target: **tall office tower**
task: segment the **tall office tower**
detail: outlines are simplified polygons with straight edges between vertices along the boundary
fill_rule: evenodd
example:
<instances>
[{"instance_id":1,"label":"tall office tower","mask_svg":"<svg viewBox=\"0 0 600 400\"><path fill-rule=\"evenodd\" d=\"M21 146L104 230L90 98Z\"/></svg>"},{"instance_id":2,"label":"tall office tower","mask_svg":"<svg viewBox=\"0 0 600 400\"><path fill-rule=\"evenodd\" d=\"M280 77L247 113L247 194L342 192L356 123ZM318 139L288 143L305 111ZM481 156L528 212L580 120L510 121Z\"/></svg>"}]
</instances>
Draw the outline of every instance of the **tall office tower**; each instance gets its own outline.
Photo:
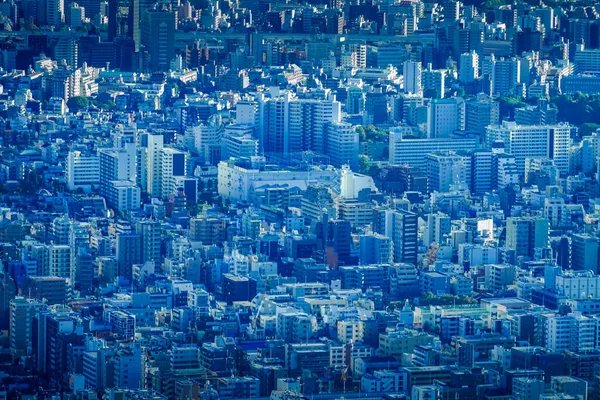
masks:
<instances>
[{"instance_id":1,"label":"tall office tower","mask_svg":"<svg viewBox=\"0 0 600 400\"><path fill-rule=\"evenodd\" d=\"M145 154L147 165L146 171L147 181L147 187L146 189L149 194L154 197L160 197L162 194L162 184L161 186L162 168L161 163L164 138L162 134L155 134L149 133L149 134L142 136L142 146L146 148L146 156Z\"/></svg>"},{"instance_id":2,"label":"tall office tower","mask_svg":"<svg viewBox=\"0 0 600 400\"><path fill-rule=\"evenodd\" d=\"M581 233L583 234L573 234L571 238L571 268L574 270L590 270L597 274L598 272L599 250L599 241L597 237Z\"/></svg>"},{"instance_id":3,"label":"tall office tower","mask_svg":"<svg viewBox=\"0 0 600 400\"><path fill-rule=\"evenodd\" d=\"M465 103L465 127L466 131L475 133L484 134L488 125L496 125L499 123L500 111L500 104L484 94L478 94L476 98L467 100Z\"/></svg>"},{"instance_id":4,"label":"tall office tower","mask_svg":"<svg viewBox=\"0 0 600 400\"><path fill-rule=\"evenodd\" d=\"M139 52L141 39L140 22L141 17L140 12L140 0L129 0L128 26L128 35L134 42L134 46L135 52Z\"/></svg>"},{"instance_id":5,"label":"tall office tower","mask_svg":"<svg viewBox=\"0 0 600 400\"><path fill-rule=\"evenodd\" d=\"M260 118L263 122L263 128L261 136L262 149L267 153L289 153L288 147L289 143L288 137L289 133L288 120L290 99L292 95L286 92L281 96L267 100L263 103L264 112L260 114L267 118Z\"/></svg>"},{"instance_id":6,"label":"tall office tower","mask_svg":"<svg viewBox=\"0 0 600 400\"><path fill-rule=\"evenodd\" d=\"M393 244L393 258L394 262L402 262L411 263L416 265L417 259L417 246L418 224L418 216L414 213L404 210L394 210L392 214L391 225L391 236Z\"/></svg>"},{"instance_id":7,"label":"tall office tower","mask_svg":"<svg viewBox=\"0 0 600 400\"><path fill-rule=\"evenodd\" d=\"M10 325L9 329L10 349L12 354L17 357L33 354L33 319L37 312L46 306L40 301L32 299L28 299L21 297L17 297L10 302Z\"/></svg>"},{"instance_id":8,"label":"tall office tower","mask_svg":"<svg viewBox=\"0 0 600 400\"><path fill-rule=\"evenodd\" d=\"M428 214L425 229L423 240L424 245L428 246L433 243L442 244L444 243L444 236L450 234L451 230L451 219L448 215L441 213L435 214Z\"/></svg>"},{"instance_id":9,"label":"tall office tower","mask_svg":"<svg viewBox=\"0 0 600 400\"><path fill-rule=\"evenodd\" d=\"M76 38L65 36L61 36L58 40L54 49L54 59L61 64L66 61L66 65L75 68L79 67L79 42ZM71 69L65 72L69 75L70 80L69 85L69 91L64 99L67 101L69 97L81 95L80 87L81 73L79 69Z\"/></svg>"},{"instance_id":10,"label":"tall office tower","mask_svg":"<svg viewBox=\"0 0 600 400\"><path fill-rule=\"evenodd\" d=\"M427 161L426 157L428 154L442 151L468 151L473 150L478 147L478 139L469 138L465 139L438 138L430 139L405 139L404 136L412 135L412 129L406 126L390 127L389 142L389 163L393 165L403 165L407 164L414 168L418 168L425 172Z\"/></svg>"},{"instance_id":11,"label":"tall office tower","mask_svg":"<svg viewBox=\"0 0 600 400\"><path fill-rule=\"evenodd\" d=\"M470 158L467 156L449 153L437 153L427 155L427 162L428 190L430 193L437 192L449 192L453 186L460 185L467 186L470 182L470 172L471 174Z\"/></svg>"},{"instance_id":12,"label":"tall office tower","mask_svg":"<svg viewBox=\"0 0 600 400\"><path fill-rule=\"evenodd\" d=\"M534 217L509 217L506 222L506 247L515 251L517 256L521 256L534 258L536 249L545 249L549 247L549 224L547 219Z\"/></svg>"},{"instance_id":13,"label":"tall office tower","mask_svg":"<svg viewBox=\"0 0 600 400\"><path fill-rule=\"evenodd\" d=\"M561 175L565 175L569 173L570 128L568 124L546 125L522 126L510 121L503 121L501 126L489 126L486 130L486 136L485 141L488 148L491 148L494 143L499 142L503 143L507 153L513 155L516 160L519 173L523 176L525 169L525 158L548 158L553 160Z\"/></svg>"},{"instance_id":14,"label":"tall office tower","mask_svg":"<svg viewBox=\"0 0 600 400\"><path fill-rule=\"evenodd\" d=\"M187 153L178 149L170 148L163 148L161 151L161 197L166 199L172 192L172 184L174 177L181 177L186 175L187 159Z\"/></svg>"},{"instance_id":15,"label":"tall office tower","mask_svg":"<svg viewBox=\"0 0 600 400\"><path fill-rule=\"evenodd\" d=\"M421 62L407 60L403 64L404 91L404 92L409 93L418 94L422 93L422 85L421 81L422 77L422 66Z\"/></svg>"},{"instance_id":16,"label":"tall office tower","mask_svg":"<svg viewBox=\"0 0 600 400\"><path fill-rule=\"evenodd\" d=\"M77 3L72 3L69 8L67 22L72 28L76 28L81 27L86 17L85 8L81 6Z\"/></svg>"},{"instance_id":17,"label":"tall office tower","mask_svg":"<svg viewBox=\"0 0 600 400\"><path fill-rule=\"evenodd\" d=\"M118 19L117 21L118 16L119 0L108 0L108 40L113 41L117 37L118 29Z\"/></svg>"},{"instance_id":18,"label":"tall office tower","mask_svg":"<svg viewBox=\"0 0 600 400\"><path fill-rule=\"evenodd\" d=\"M464 83L469 82L473 82L479 78L479 56L474 50L469 53L465 53L460 55L459 74L459 81Z\"/></svg>"},{"instance_id":19,"label":"tall office tower","mask_svg":"<svg viewBox=\"0 0 600 400\"><path fill-rule=\"evenodd\" d=\"M117 233L116 238L116 256L118 267L118 276L123 278L131 282L132 276L132 270L133 264L137 264L141 263L142 258L141 239L141 235L134 232L124 232L122 233Z\"/></svg>"},{"instance_id":20,"label":"tall office tower","mask_svg":"<svg viewBox=\"0 0 600 400\"><path fill-rule=\"evenodd\" d=\"M446 0L443 4L443 11L444 21L457 21L460 16L460 10L461 2L454 0Z\"/></svg>"},{"instance_id":21,"label":"tall office tower","mask_svg":"<svg viewBox=\"0 0 600 400\"><path fill-rule=\"evenodd\" d=\"M141 238L141 262L144 263L148 261L153 261L160 267L161 254L160 233L161 226L159 221L155 220L144 220L136 223L136 232Z\"/></svg>"},{"instance_id":22,"label":"tall office tower","mask_svg":"<svg viewBox=\"0 0 600 400\"><path fill-rule=\"evenodd\" d=\"M176 13L171 11L153 9L145 11L142 19L141 42L147 55L145 55L146 62L145 68L150 71L167 71L170 67L170 62L175 56L175 43Z\"/></svg>"},{"instance_id":23,"label":"tall office tower","mask_svg":"<svg viewBox=\"0 0 600 400\"><path fill-rule=\"evenodd\" d=\"M17 292L17 288L13 279L8 272L2 272L0 275L0 329L5 330L9 330L10 326L10 303L15 299Z\"/></svg>"},{"instance_id":24,"label":"tall office tower","mask_svg":"<svg viewBox=\"0 0 600 400\"><path fill-rule=\"evenodd\" d=\"M64 0L46 0L47 23L50 25L59 26L65 23L65 13Z\"/></svg>"},{"instance_id":25,"label":"tall office tower","mask_svg":"<svg viewBox=\"0 0 600 400\"><path fill-rule=\"evenodd\" d=\"M443 69L434 70L431 63L429 63L426 69L423 70L421 74L421 86L425 97L444 98L445 92L445 79L447 74L447 70Z\"/></svg>"},{"instance_id":26,"label":"tall office tower","mask_svg":"<svg viewBox=\"0 0 600 400\"><path fill-rule=\"evenodd\" d=\"M338 167L348 163L352 170L357 171L358 167L359 141L359 136L354 126L348 123L342 122L333 122L328 124L326 133L325 148L325 155L329 156L331 165Z\"/></svg>"},{"instance_id":27,"label":"tall office tower","mask_svg":"<svg viewBox=\"0 0 600 400\"><path fill-rule=\"evenodd\" d=\"M332 123L340 122L341 118L341 103L332 99L323 100L303 99L296 99L289 103L289 108L288 126L289 128L287 140L284 144L284 152L291 153L300 152L310 150L322 154L324 153L326 130L327 123Z\"/></svg>"},{"instance_id":28,"label":"tall office tower","mask_svg":"<svg viewBox=\"0 0 600 400\"><path fill-rule=\"evenodd\" d=\"M441 138L448 137L456 131L461 131L465 130L465 101L461 98L449 98L447 99L432 99L428 106L428 138Z\"/></svg>"}]
</instances>

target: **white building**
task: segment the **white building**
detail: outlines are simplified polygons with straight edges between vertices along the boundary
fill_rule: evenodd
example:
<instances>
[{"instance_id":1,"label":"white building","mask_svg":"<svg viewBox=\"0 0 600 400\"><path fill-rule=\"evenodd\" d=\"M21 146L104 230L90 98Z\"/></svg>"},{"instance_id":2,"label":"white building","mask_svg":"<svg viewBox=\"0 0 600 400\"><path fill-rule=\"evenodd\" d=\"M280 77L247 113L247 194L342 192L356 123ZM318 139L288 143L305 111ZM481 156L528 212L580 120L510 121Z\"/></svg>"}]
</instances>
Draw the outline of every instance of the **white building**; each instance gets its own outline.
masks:
<instances>
[{"instance_id":1,"label":"white building","mask_svg":"<svg viewBox=\"0 0 600 400\"><path fill-rule=\"evenodd\" d=\"M186 175L187 157L187 153L178 149L170 148L163 148L161 151L161 197L165 198L172 194L173 181L174 177Z\"/></svg>"},{"instance_id":2,"label":"white building","mask_svg":"<svg viewBox=\"0 0 600 400\"><path fill-rule=\"evenodd\" d=\"M134 182L127 180L114 180L109 182L106 200L109 205L115 208L119 211L123 212L140 209L141 201L141 190Z\"/></svg>"},{"instance_id":3,"label":"white building","mask_svg":"<svg viewBox=\"0 0 600 400\"><path fill-rule=\"evenodd\" d=\"M209 163L211 159L211 152L218 148L221 144L221 140L223 135L223 128L219 125L214 123L210 123L207 125L199 125L191 128L191 134L193 135L195 151L198 153L201 162L205 163Z\"/></svg>"},{"instance_id":4,"label":"white building","mask_svg":"<svg viewBox=\"0 0 600 400\"><path fill-rule=\"evenodd\" d=\"M147 166L146 170L147 182L147 186L146 190L151 196L158 197L162 196L162 183L161 154L164 144L164 137L160 134L148 134L145 136L146 140L146 158Z\"/></svg>"},{"instance_id":5,"label":"white building","mask_svg":"<svg viewBox=\"0 0 600 400\"><path fill-rule=\"evenodd\" d=\"M517 125L516 123L508 121L503 121L502 125L489 126L486 131L486 142L488 147L497 142L502 142L507 152L515 157L519 174L523 176L525 169L525 158L543 157L553 159L556 166L563 175L569 174L570 127L566 124L530 126Z\"/></svg>"},{"instance_id":6,"label":"white building","mask_svg":"<svg viewBox=\"0 0 600 400\"><path fill-rule=\"evenodd\" d=\"M428 106L428 137L433 138L448 137L456 131L465 131L465 101L461 98L450 98L448 99L433 99Z\"/></svg>"},{"instance_id":7,"label":"white building","mask_svg":"<svg viewBox=\"0 0 600 400\"><path fill-rule=\"evenodd\" d=\"M452 186L459 185L468 185L470 181L471 170L470 165L469 158L461 155L450 153L437 153L427 155L427 166L428 188L428 192L449 192Z\"/></svg>"},{"instance_id":8,"label":"white building","mask_svg":"<svg viewBox=\"0 0 600 400\"><path fill-rule=\"evenodd\" d=\"M255 191L275 186L292 188L296 187L302 190L306 189L310 183L318 182L333 185L338 181L339 175L339 171L332 167L320 168L314 168L308 171L284 170L264 170L258 169L258 166L239 166L232 160L221 161L218 166L218 193L224 197L234 201L249 201Z\"/></svg>"},{"instance_id":9,"label":"white building","mask_svg":"<svg viewBox=\"0 0 600 400\"><path fill-rule=\"evenodd\" d=\"M462 82L473 82L479 78L479 56L474 50L469 53L465 53L460 55L459 80Z\"/></svg>"},{"instance_id":10,"label":"white building","mask_svg":"<svg viewBox=\"0 0 600 400\"><path fill-rule=\"evenodd\" d=\"M98 156L100 160L99 170L100 176L101 193L108 195L111 181L127 181L136 182L137 176L137 168L136 145L133 143L126 143L123 148L109 149L99 149Z\"/></svg>"},{"instance_id":11,"label":"white building","mask_svg":"<svg viewBox=\"0 0 600 400\"><path fill-rule=\"evenodd\" d=\"M329 156L331 164L336 167L340 167L346 163L354 170L358 170L359 137L358 133L353 125L343 122L330 122L327 127L325 143L325 154Z\"/></svg>"},{"instance_id":12,"label":"white building","mask_svg":"<svg viewBox=\"0 0 600 400\"><path fill-rule=\"evenodd\" d=\"M69 190L73 190L82 189L87 192L91 191L92 186L100 184L100 161L98 156L93 154L88 154L75 150L71 150L68 154L65 175L66 173L67 186Z\"/></svg>"},{"instance_id":13,"label":"white building","mask_svg":"<svg viewBox=\"0 0 600 400\"><path fill-rule=\"evenodd\" d=\"M410 139L404 139L404 136L413 132L409 127L401 126L390 128L389 136L389 163L393 165L404 165L406 164L424 171L427 163L426 156L431 153L447 151L458 151L462 150L467 151L476 149L478 145L478 139L474 138L454 138Z\"/></svg>"},{"instance_id":14,"label":"white building","mask_svg":"<svg viewBox=\"0 0 600 400\"><path fill-rule=\"evenodd\" d=\"M253 137L254 133L254 126L249 124L242 124L236 123L226 127L223 135L222 144L222 159L235 158L250 158L258 155L259 149L259 141Z\"/></svg>"}]
</instances>

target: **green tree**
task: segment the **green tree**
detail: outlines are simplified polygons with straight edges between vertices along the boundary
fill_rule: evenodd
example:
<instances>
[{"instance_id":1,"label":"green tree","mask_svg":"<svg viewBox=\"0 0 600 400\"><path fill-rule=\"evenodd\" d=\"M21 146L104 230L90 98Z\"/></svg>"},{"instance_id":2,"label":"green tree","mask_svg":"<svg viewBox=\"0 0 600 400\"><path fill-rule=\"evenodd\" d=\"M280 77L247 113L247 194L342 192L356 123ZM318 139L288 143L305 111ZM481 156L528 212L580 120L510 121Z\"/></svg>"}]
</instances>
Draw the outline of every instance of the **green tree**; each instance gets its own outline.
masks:
<instances>
[{"instance_id":1,"label":"green tree","mask_svg":"<svg viewBox=\"0 0 600 400\"><path fill-rule=\"evenodd\" d=\"M358 158L359 170L360 173L366 174L369 172L370 164L368 157L366 155L360 154Z\"/></svg>"},{"instance_id":2,"label":"green tree","mask_svg":"<svg viewBox=\"0 0 600 400\"><path fill-rule=\"evenodd\" d=\"M72 97L67 101L67 105L69 109L73 112L78 112L79 110L87 108L89 105L89 101L87 97L81 96L74 96L76 97Z\"/></svg>"}]
</instances>

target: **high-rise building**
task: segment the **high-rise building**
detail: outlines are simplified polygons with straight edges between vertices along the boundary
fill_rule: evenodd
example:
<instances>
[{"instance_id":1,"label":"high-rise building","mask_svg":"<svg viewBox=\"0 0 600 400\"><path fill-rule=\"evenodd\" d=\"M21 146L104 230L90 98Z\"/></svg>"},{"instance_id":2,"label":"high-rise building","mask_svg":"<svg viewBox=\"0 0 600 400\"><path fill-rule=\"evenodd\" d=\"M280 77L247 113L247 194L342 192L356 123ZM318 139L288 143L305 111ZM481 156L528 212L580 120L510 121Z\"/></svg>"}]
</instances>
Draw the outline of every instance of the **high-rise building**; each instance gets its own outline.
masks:
<instances>
[{"instance_id":1,"label":"high-rise building","mask_svg":"<svg viewBox=\"0 0 600 400\"><path fill-rule=\"evenodd\" d=\"M459 81L466 83L476 81L479 77L479 56L474 50L469 53L465 53L460 55L459 74Z\"/></svg>"},{"instance_id":2,"label":"high-rise building","mask_svg":"<svg viewBox=\"0 0 600 400\"><path fill-rule=\"evenodd\" d=\"M378 264L389 264L393 259L393 246L390 238L380 234L375 233L371 234L360 235L360 253L359 260L361 265Z\"/></svg>"},{"instance_id":3,"label":"high-rise building","mask_svg":"<svg viewBox=\"0 0 600 400\"><path fill-rule=\"evenodd\" d=\"M436 243L440 245L445 242L444 236L449 234L451 230L451 219L448 215L441 213L435 214L428 214L426 224L423 242L426 246L428 246L433 243Z\"/></svg>"},{"instance_id":4,"label":"high-rise building","mask_svg":"<svg viewBox=\"0 0 600 400\"><path fill-rule=\"evenodd\" d=\"M45 307L40 301L33 299L28 299L21 297L17 297L10 302L10 326L9 333L11 353L15 356L33 355L33 321L34 317L38 311Z\"/></svg>"},{"instance_id":5,"label":"high-rise building","mask_svg":"<svg viewBox=\"0 0 600 400\"><path fill-rule=\"evenodd\" d=\"M598 272L599 250L599 241L597 237L586 234L573 234L571 237L571 268L574 270L590 270L597 274Z\"/></svg>"},{"instance_id":6,"label":"high-rise building","mask_svg":"<svg viewBox=\"0 0 600 400\"><path fill-rule=\"evenodd\" d=\"M140 51L141 38L140 23L141 17L141 13L140 0L129 0L128 26L128 36L133 39L134 45L134 49L136 53Z\"/></svg>"},{"instance_id":7,"label":"high-rise building","mask_svg":"<svg viewBox=\"0 0 600 400\"><path fill-rule=\"evenodd\" d=\"M53 25L57 27L65 23L65 13L64 0L46 0L46 10L47 14L46 16L48 25Z\"/></svg>"},{"instance_id":8,"label":"high-rise building","mask_svg":"<svg viewBox=\"0 0 600 400\"><path fill-rule=\"evenodd\" d=\"M418 216L411 212L403 210L395 210L392 214L391 236L393 243L393 256L394 262L402 262L416 264L417 260L417 245L418 223Z\"/></svg>"},{"instance_id":9,"label":"high-rise building","mask_svg":"<svg viewBox=\"0 0 600 400\"><path fill-rule=\"evenodd\" d=\"M465 103L465 128L467 132L473 132L481 135L485 134L486 127L490 125L495 125L499 124L500 118L500 104L484 94L478 94L476 98L467 100Z\"/></svg>"},{"instance_id":10,"label":"high-rise building","mask_svg":"<svg viewBox=\"0 0 600 400\"><path fill-rule=\"evenodd\" d=\"M450 191L451 187L455 185L468 185L470 181L471 168L470 163L470 157L451 153L436 153L427 155L427 164L428 188L428 192L446 192Z\"/></svg>"},{"instance_id":11,"label":"high-rise building","mask_svg":"<svg viewBox=\"0 0 600 400\"><path fill-rule=\"evenodd\" d=\"M161 152L161 175L160 179L161 187L161 197L165 198L172 194L172 182L175 177L186 176L187 158L187 153L178 149L170 148L163 148Z\"/></svg>"},{"instance_id":12,"label":"high-rise building","mask_svg":"<svg viewBox=\"0 0 600 400\"><path fill-rule=\"evenodd\" d=\"M411 61L404 61L403 66L404 90L405 93L421 94L423 88L421 83L422 75L422 66L421 62Z\"/></svg>"},{"instance_id":13,"label":"high-rise building","mask_svg":"<svg viewBox=\"0 0 600 400\"><path fill-rule=\"evenodd\" d=\"M461 98L449 98L447 99L434 99L429 103L428 110L428 138L437 138L448 137L456 131L465 131L465 101Z\"/></svg>"},{"instance_id":14,"label":"high-rise building","mask_svg":"<svg viewBox=\"0 0 600 400\"><path fill-rule=\"evenodd\" d=\"M132 276L132 270L133 264L137 264L141 263L142 256L141 241L141 236L138 234L130 232L123 233L117 233L116 238L116 257L118 265L118 276L126 279L131 280Z\"/></svg>"},{"instance_id":15,"label":"high-rise building","mask_svg":"<svg viewBox=\"0 0 600 400\"><path fill-rule=\"evenodd\" d=\"M141 238L141 262L144 263L148 261L154 261L158 266L161 262L161 249L160 244L161 234L160 236L161 225L159 221L155 220L144 220L136 223L136 232Z\"/></svg>"},{"instance_id":16,"label":"high-rise building","mask_svg":"<svg viewBox=\"0 0 600 400\"><path fill-rule=\"evenodd\" d=\"M520 60L516 58L506 59L501 59L499 60L493 59L489 61L490 65L492 88L494 96L502 96L508 94L514 94L521 80L520 74L521 70L520 64Z\"/></svg>"},{"instance_id":17,"label":"high-rise building","mask_svg":"<svg viewBox=\"0 0 600 400\"><path fill-rule=\"evenodd\" d=\"M356 171L358 167L359 141L359 136L354 126L348 123L342 122L330 122L326 128L325 147L324 151L325 155L329 156L331 164L337 167L348 164L352 170Z\"/></svg>"},{"instance_id":18,"label":"high-rise building","mask_svg":"<svg viewBox=\"0 0 600 400\"><path fill-rule=\"evenodd\" d=\"M431 63L429 63L426 69L423 70L421 74L421 82L423 93L425 97L444 98L445 94L445 79L448 72L444 69L434 70Z\"/></svg>"},{"instance_id":19,"label":"high-rise building","mask_svg":"<svg viewBox=\"0 0 600 400\"><path fill-rule=\"evenodd\" d=\"M170 62L175 56L175 44L176 12L154 9L145 11L142 18L141 39L141 43L144 47L145 69L152 71L167 71L170 67Z\"/></svg>"},{"instance_id":20,"label":"high-rise building","mask_svg":"<svg viewBox=\"0 0 600 400\"><path fill-rule=\"evenodd\" d=\"M111 149L101 149L98 151L99 163L98 171L100 175L100 185L101 193L107 196L111 189L111 181L127 181L136 182L137 168L136 145L133 143L127 143L123 148Z\"/></svg>"},{"instance_id":21,"label":"high-rise building","mask_svg":"<svg viewBox=\"0 0 600 400\"><path fill-rule=\"evenodd\" d=\"M513 155L516 160L518 170L522 177L525 172L525 164L526 158L544 157L554 160L554 163L562 175L568 174L569 170L570 128L568 124L524 126L518 125L513 122L503 121L502 125L491 126L486 129L486 143L489 148L496 142L502 142L507 153Z\"/></svg>"},{"instance_id":22,"label":"high-rise building","mask_svg":"<svg viewBox=\"0 0 600 400\"><path fill-rule=\"evenodd\" d=\"M522 256L534 258L536 249L544 249L549 247L549 225L548 220L544 218L528 217L509 217L506 222L506 247L515 251L517 256Z\"/></svg>"},{"instance_id":23,"label":"high-rise building","mask_svg":"<svg viewBox=\"0 0 600 400\"><path fill-rule=\"evenodd\" d=\"M157 197L162 197L162 176L161 159L162 161L161 153L163 148L164 138L162 134L150 134L142 136L142 146L146 149L145 154L147 169L146 167L147 185L146 191L152 196Z\"/></svg>"},{"instance_id":24,"label":"high-rise building","mask_svg":"<svg viewBox=\"0 0 600 400\"><path fill-rule=\"evenodd\" d=\"M71 267L71 247L68 245L50 245L48 248L48 256L47 260L48 264L46 271L48 276L53 276L65 278L69 278L73 282L74 272Z\"/></svg>"}]
</instances>

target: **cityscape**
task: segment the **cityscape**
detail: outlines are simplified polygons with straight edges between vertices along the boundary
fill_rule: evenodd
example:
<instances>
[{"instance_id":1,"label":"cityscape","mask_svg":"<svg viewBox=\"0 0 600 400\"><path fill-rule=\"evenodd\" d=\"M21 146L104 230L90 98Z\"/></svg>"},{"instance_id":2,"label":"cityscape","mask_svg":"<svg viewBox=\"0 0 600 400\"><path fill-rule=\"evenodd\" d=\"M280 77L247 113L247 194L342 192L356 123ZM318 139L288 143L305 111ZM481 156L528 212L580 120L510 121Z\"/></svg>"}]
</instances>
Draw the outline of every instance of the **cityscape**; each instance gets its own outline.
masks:
<instances>
[{"instance_id":1,"label":"cityscape","mask_svg":"<svg viewBox=\"0 0 600 400\"><path fill-rule=\"evenodd\" d=\"M577 0L0 0L0 400L600 400L600 1Z\"/></svg>"}]
</instances>

